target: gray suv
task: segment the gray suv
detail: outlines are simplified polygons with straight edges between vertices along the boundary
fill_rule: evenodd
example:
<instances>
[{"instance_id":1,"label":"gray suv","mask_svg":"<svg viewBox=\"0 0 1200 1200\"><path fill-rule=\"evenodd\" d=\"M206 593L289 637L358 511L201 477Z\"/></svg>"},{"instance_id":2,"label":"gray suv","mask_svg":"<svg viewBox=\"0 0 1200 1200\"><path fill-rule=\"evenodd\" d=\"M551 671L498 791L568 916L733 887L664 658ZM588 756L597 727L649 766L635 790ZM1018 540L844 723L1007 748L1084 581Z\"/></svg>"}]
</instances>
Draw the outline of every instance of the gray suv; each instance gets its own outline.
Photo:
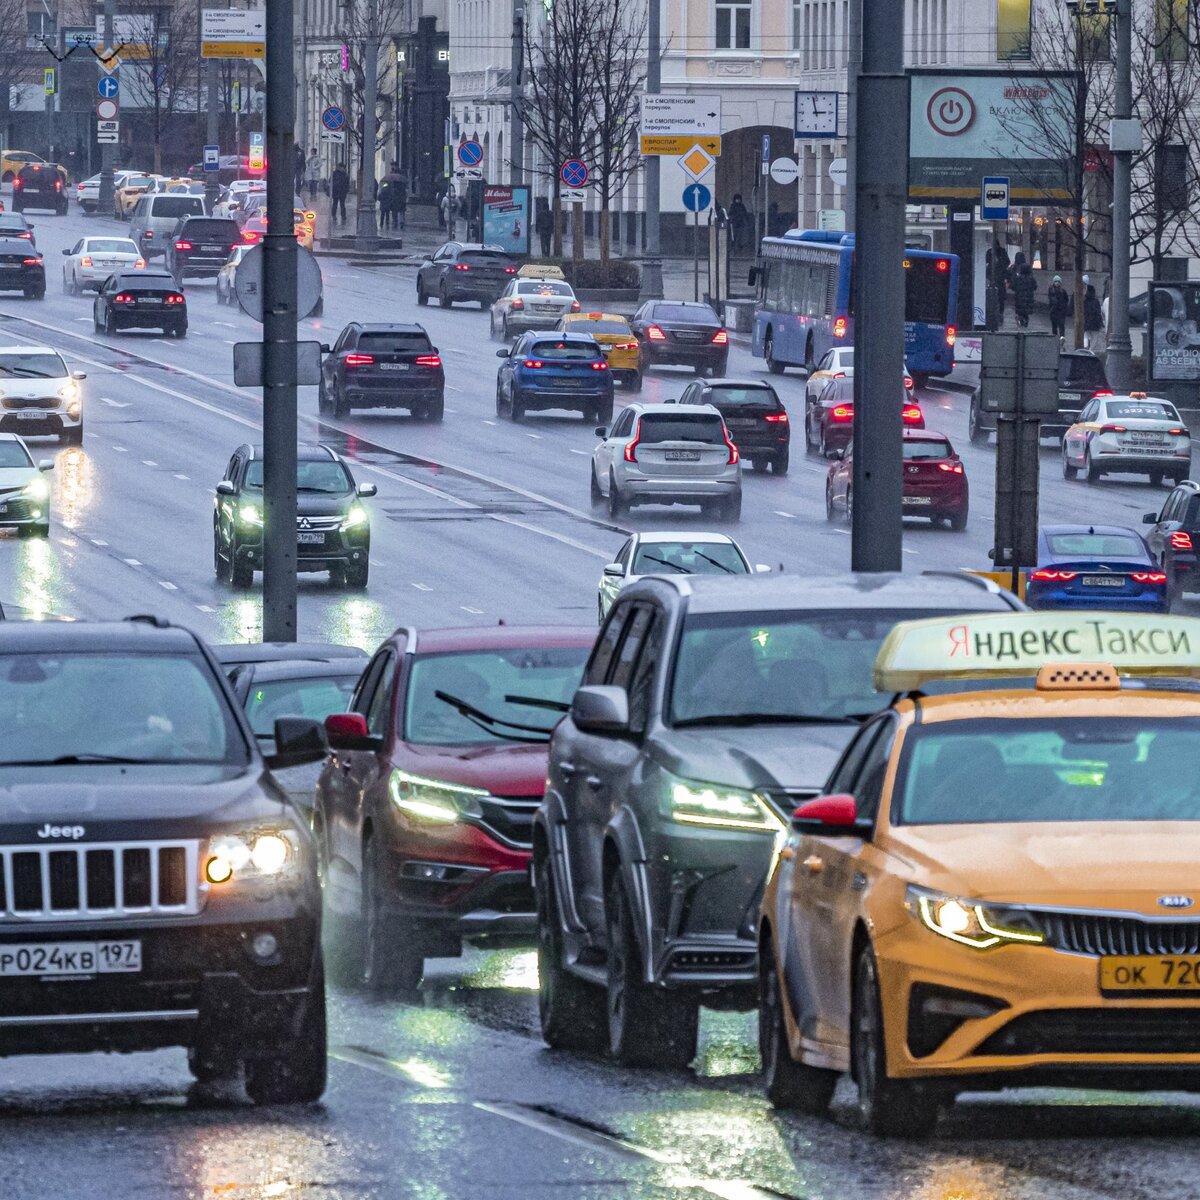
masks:
<instances>
[{"instance_id":1,"label":"gray suv","mask_svg":"<svg viewBox=\"0 0 1200 1200\"><path fill-rule=\"evenodd\" d=\"M684 1066L695 1056L699 1005L749 1008L755 1004L757 914L768 869L797 805L817 794L860 722L887 702L872 689L872 664L883 639L897 621L960 612L1021 609L1018 599L978 576L932 573L922 576L834 576L648 577L620 591L593 649L580 687L551 740L546 795L534 821L533 862L538 921L539 1004L543 1037L550 1046L610 1052L625 1065Z\"/></svg>"}]
</instances>

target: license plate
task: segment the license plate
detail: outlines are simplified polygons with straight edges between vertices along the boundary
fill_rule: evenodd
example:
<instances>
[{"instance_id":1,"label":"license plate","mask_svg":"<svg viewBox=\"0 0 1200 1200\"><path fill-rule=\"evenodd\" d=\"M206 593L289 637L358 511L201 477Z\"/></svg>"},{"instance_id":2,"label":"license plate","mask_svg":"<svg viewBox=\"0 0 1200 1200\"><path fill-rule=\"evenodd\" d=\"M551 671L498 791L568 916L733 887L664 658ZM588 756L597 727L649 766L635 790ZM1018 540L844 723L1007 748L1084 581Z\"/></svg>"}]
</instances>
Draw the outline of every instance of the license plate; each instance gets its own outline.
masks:
<instances>
[{"instance_id":1,"label":"license plate","mask_svg":"<svg viewBox=\"0 0 1200 1200\"><path fill-rule=\"evenodd\" d=\"M676 450L669 450L664 452L665 461L679 461L694 462L700 460L700 452L696 451Z\"/></svg>"},{"instance_id":2,"label":"license plate","mask_svg":"<svg viewBox=\"0 0 1200 1200\"><path fill-rule=\"evenodd\" d=\"M204 252L225 252L228 248L221 245L203 245L198 248Z\"/></svg>"},{"instance_id":3,"label":"license plate","mask_svg":"<svg viewBox=\"0 0 1200 1200\"><path fill-rule=\"evenodd\" d=\"M33 943L0 945L0 978L29 977L92 976L98 974L141 972L141 940L119 941L43 943Z\"/></svg>"},{"instance_id":4,"label":"license plate","mask_svg":"<svg viewBox=\"0 0 1200 1200\"><path fill-rule=\"evenodd\" d=\"M324 544L325 536L324 532L299 532L297 536L299 544Z\"/></svg>"},{"instance_id":5,"label":"license plate","mask_svg":"<svg viewBox=\"0 0 1200 1200\"><path fill-rule=\"evenodd\" d=\"M1100 959L1100 986L1102 991L1148 991L1157 992L1170 991L1193 992L1200 991L1200 957L1148 956L1111 956Z\"/></svg>"},{"instance_id":6,"label":"license plate","mask_svg":"<svg viewBox=\"0 0 1200 1200\"><path fill-rule=\"evenodd\" d=\"M752 428L756 426L756 421L751 418L734 418L726 420L726 427L739 429Z\"/></svg>"},{"instance_id":7,"label":"license plate","mask_svg":"<svg viewBox=\"0 0 1200 1200\"><path fill-rule=\"evenodd\" d=\"M405 371L409 370L409 364L405 363L381 363L379 365L381 370L388 371Z\"/></svg>"},{"instance_id":8,"label":"license plate","mask_svg":"<svg viewBox=\"0 0 1200 1200\"><path fill-rule=\"evenodd\" d=\"M164 299L157 297L142 297L138 299L138 304L160 306L164 304Z\"/></svg>"},{"instance_id":9,"label":"license plate","mask_svg":"<svg viewBox=\"0 0 1200 1200\"><path fill-rule=\"evenodd\" d=\"M534 305L535 310L542 313L553 313L559 311L558 307L554 305Z\"/></svg>"},{"instance_id":10,"label":"license plate","mask_svg":"<svg viewBox=\"0 0 1200 1200\"><path fill-rule=\"evenodd\" d=\"M19 420L40 420L44 419L42 413L37 411L21 411L16 414Z\"/></svg>"},{"instance_id":11,"label":"license plate","mask_svg":"<svg viewBox=\"0 0 1200 1200\"><path fill-rule=\"evenodd\" d=\"M1127 579L1123 576L1102 575L1098 576L1083 576L1081 581L1084 586L1095 587L1120 588L1124 587Z\"/></svg>"},{"instance_id":12,"label":"license plate","mask_svg":"<svg viewBox=\"0 0 1200 1200\"><path fill-rule=\"evenodd\" d=\"M1128 440L1135 443L1161 443L1164 439L1164 435L1158 432L1138 431L1132 431L1127 436Z\"/></svg>"},{"instance_id":13,"label":"license plate","mask_svg":"<svg viewBox=\"0 0 1200 1200\"><path fill-rule=\"evenodd\" d=\"M903 498L903 505L932 505L932 498L927 496L907 496Z\"/></svg>"},{"instance_id":14,"label":"license plate","mask_svg":"<svg viewBox=\"0 0 1200 1200\"><path fill-rule=\"evenodd\" d=\"M680 340L694 342L702 340L703 335L695 332L676 332L675 337Z\"/></svg>"}]
</instances>

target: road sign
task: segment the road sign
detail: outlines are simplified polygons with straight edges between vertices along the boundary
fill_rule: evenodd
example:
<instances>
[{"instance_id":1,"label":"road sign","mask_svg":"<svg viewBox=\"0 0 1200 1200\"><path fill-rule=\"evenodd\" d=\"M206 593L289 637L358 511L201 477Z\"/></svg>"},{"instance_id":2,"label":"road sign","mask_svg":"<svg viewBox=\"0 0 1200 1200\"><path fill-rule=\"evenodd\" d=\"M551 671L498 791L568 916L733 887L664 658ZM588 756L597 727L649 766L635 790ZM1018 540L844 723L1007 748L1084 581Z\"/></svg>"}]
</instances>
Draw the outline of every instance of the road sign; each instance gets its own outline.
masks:
<instances>
[{"instance_id":1,"label":"road sign","mask_svg":"<svg viewBox=\"0 0 1200 1200\"><path fill-rule=\"evenodd\" d=\"M668 135L666 136L641 136L639 143L640 153L644 156L678 156L686 154L688 150L694 146L698 146L714 157L719 157L721 153L722 140L720 136Z\"/></svg>"},{"instance_id":2,"label":"road sign","mask_svg":"<svg viewBox=\"0 0 1200 1200\"><path fill-rule=\"evenodd\" d=\"M709 188L699 183L693 183L683 188L683 200L684 206L689 212L698 213L709 208L712 201L712 194Z\"/></svg>"},{"instance_id":3,"label":"road sign","mask_svg":"<svg viewBox=\"0 0 1200 1200\"><path fill-rule=\"evenodd\" d=\"M828 170L828 175L831 181L837 186L843 188L845 187L848 179L847 168L847 160L844 158L836 158L831 161Z\"/></svg>"},{"instance_id":4,"label":"road sign","mask_svg":"<svg viewBox=\"0 0 1200 1200\"><path fill-rule=\"evenodd\" d=\"M245 59L262 58L265 54L265 11L260 8L240 9L202 9L201 57L208 59Z\"/></svg>"},{"instance_id":5,"label":"road sign","mask_svg":"<svg viewBox=\"0 0 1200 1200\"><path fill-rule=\"evenodd\" d=\"M102 72L109 75L116 71L119 66L121 61L119 55L114 54L106 59L97 58L97 64Z\"/></svg>"},{"instance_id":6,"label":"road sign","mask_svg":"<svg viewBox=\"0 0 1200 1200\"><path fill-rule=\"evenodd\" d=\"M255 320L262 322L263 248L257 244L246 253L234 274L234 286L240 307ZM305 247L297 246L297 312L301 319L311 314L321 296L321 272L316 257Z\"/></svg>"},{"instance_id":7,"label":"road sign","mask_svg":"<svg viewBox=\"0 0 1200 1200\"><path fill-rule=\"evenodd\" d=\"M694 179L698 179L709 171L715 164L715 158L698 145L690 148L687 153L680 157L679 164L684 171Z\"/></svg>"},{"instance_id":8,"label":"road sign","mask_svg":"<svg viewBox=\"0 0 1200 1200\"><path fill-rule=\"evenodd\" d=\"M96 138L97 144L116 144L120 141L118 131L114 130L109 131L98 129Z\"/></svg>"},{"instance_id":9,"label":"road sign","mask_svg":"<svg viewBox=\"0 0 1200 1200\"><path fill-rule=\"evenodd\" d=\"M265 157L264 136L263 132L251 132L249 148L249 171L262 171L265 166Z\"/></svg>"},{"instance_id":10,"label":"road sign","mask_svg":"<svg viewBox=\"0 0 1200 1200\"><path fill-rule=\"evenodd\" d=\"M782 185L790 185L798 179L800 171L798 163L793 159L786 157L780 157L770 163L770 175L773 181Z\"/></svg>"},{"instance_id":11,"label":"road sign","mask_svg":"<svg viewBox=\"0 0 1200 1200\"><path fill-rule=\"evenodd\" d=\"M285 361L283 368L284 378L274 377L271 382L313 386L321 384L321 343L316 341L299 341L295 343L295 359L291 364ZM236 386L263 387L267 385L264 367L264 346L262 341L234 343L233 352L234 382Z\"/></svg>"},{"instance_id":12,"label":"road sign","mask_svg":"<svg viewBox=\"0 0 1200 1200\"><path fill-rule=\"evenodd\" d=\"M560 187L560 200L561 204L581 203L585 202L587 198L587 188L578 188Z\"/></svg>"},{"instance_id":13,"label":"road sign","mask_svg":"<svg viewBox=\"0 0 1200 1200\"><path fill-rule=\"evenodd\" d=\"M321 118L323 128L332 132L337 132L344 128L346 121L346 116L344 110L336 106L328 106L323 110Z\"/></svg>"},{"instance_id":14,"label":"road sign","mask_svg":"<svg viewBox=\"0 0 1200 1200\"><path fill-rule=\"evenodd\" d=\"M104 47L104 31L105 19L103 15L97 15L95 26L95 42L94 49L103 53L111 49L119 50L124 57L145 59L166 49L168 40L166 29L158 28L155 16L149 14L118 14L113 17L113 47Z\"/></svg>"},{"instance_id":15,"label":"road sign","mask_svg":"<svg viewBox=\"0 0 1200 1200\"><path fill-rule=\"evenodd\" d=\"M465 167L478 167L482 162L484 154L482 145L476 141L464 141L457 148L457 156L461 164Z\"/></svg>"},{"instance_id":16,"label":"road sign","mask_svg":"<svg viewBox=\"0 0 1200 1200\"><path fill-rule=\"evenodd\" d=\"M110 75L105 75L97 79L97 92L100 97L109 99L114 98L118 95L120 89L118 79Z\"/></svg>"},{"instance_id":17,"label":"road sign","mask_svg":"<svg viewBox=\"0 0 1200 1200\"><path fill-rule=\"evenodd\" d=\"M346 142L346 132L344 129L335 131L323 128L320 130L320 140L325 144L344 145Z\"/></svg>"},{"instance_id":18,"label":"road sign","mask_svg":"<svg viewBox=\"0 0 1200 1200\"><path fill-rule=\"evenodd\" d=\"M986 177L982 179L981 216L984 221L1008 221L1010 207L1009 200L1009 177Z\"/></svg>"},{"instance_id":19,"label":"road sign","mask_svg":"<svg viewBox=\"0 0 1200 1200\"><path fill-rule=\"evenodd\" d=\"M462 181L483 180L483 172L481 168L477 167L460 167L455 170L454 175L456 179Z\"/></svg>"},{"instance_id":20,"label":"road sign","mask_svg":"<svg viewBox=\"0 0 1200 1200\"><path fill-rule=\"evenodd\" d=\"M203 147L203 168L206 172L219 170L219 165L220 149L219 145L208 144Z\"/></svg>"},{"instance_id":21,"label":"road sign","mask_svg":"<svg viewBox=\"0 0 1200 1200\"><path fill-rule=\"evenodd\" d=\"M640 136L646 137L687 135L696 138L703 136L719 136L722 131L720 95L674 95L648 94L641 97Z\"/></svg>"},{"instance_id":22,"label":"road sign","mask_svg":"<svg viewBox=\"0 0 1200 1200\"><path fill-rule=\"evenodd\" d=\"M116 100L106 99L97 100L96 107L96 114L98 119L102 121L108 121L117 119L119 110Z\"/></svg>"},{"instance_id":23,"label":"road sign","mask_svg":"<svg viewBox=\"0 0 1200 1200\"><path fill-rule=\"evenodd\" d=\"M582 187L587 183L589 175L588 168L585 163L577 159L568 159L562 165L560 171L560 179L567 188L577 189Z\"/></svg>"},{"instance_id":24,"label":"road sign","mask_svg":"<svg viewBox=\"0 0 1200 1200\"><path fill-rule=\"evenodd\" d=\"M57 90L56 83L56 68L44 68L44 95L51 96L55 95Z\"/></svg>"},{"instance_id":25,"label":"road sign","mask_svg":"<svg viewBox=\"0 0 1200 1200\"><path fill-rule=\"evenodd\" d=\"M107 133L115 135L119 132L119 121L114 119L107 120L97 120L97 133Z\"/></svg>"}]
</instances>

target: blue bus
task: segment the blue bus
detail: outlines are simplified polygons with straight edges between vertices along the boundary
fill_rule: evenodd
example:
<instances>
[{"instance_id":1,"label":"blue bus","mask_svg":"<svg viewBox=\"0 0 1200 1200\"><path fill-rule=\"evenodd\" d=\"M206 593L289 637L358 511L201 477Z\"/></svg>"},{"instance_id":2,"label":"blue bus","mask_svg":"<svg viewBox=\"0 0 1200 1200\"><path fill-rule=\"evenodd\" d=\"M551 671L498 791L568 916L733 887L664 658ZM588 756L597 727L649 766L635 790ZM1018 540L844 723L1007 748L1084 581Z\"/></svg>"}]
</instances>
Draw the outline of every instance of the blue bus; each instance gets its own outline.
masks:
<instances>
[{"instance_id":1,"label":"blue bus","mask_svg":"<svg viewBox=\"0 0 1200 1200\"><path fill-rule=\"evenodd\" d=\"M759 261L751 278L758 286L753 339L753 355L764 358L771 373L780 373L789 366L812 368L831 347L853 344L853 312L855 292L854 234L807 230L762 239ZM906 367L919 385L931 376L945 376L953 370L958 269L957 255L910 248L905 250L906 308Z\"/></svg>"}]
</instances>

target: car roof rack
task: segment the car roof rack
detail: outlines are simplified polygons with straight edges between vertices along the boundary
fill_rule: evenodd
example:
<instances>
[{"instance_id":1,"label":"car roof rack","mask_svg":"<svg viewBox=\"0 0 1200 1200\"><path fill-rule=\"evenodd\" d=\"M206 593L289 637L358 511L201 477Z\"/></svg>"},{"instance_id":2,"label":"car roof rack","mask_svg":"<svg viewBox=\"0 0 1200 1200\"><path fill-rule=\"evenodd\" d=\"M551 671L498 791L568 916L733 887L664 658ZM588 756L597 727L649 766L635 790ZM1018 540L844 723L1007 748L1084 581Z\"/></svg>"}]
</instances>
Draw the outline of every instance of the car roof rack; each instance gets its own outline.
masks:
<instances>
[{"instance_id":1,"label":"car roof rack","mask_svg":"<svg viewBox=\"0 0 1200 1200\"><path fill-rule=\"evenodd\" d=\"M171 623L167 618L154 614L141 614L131 614L122 619L128 622L146 624L156 628L171 628Z\"/></svg>"}]
</instances>

